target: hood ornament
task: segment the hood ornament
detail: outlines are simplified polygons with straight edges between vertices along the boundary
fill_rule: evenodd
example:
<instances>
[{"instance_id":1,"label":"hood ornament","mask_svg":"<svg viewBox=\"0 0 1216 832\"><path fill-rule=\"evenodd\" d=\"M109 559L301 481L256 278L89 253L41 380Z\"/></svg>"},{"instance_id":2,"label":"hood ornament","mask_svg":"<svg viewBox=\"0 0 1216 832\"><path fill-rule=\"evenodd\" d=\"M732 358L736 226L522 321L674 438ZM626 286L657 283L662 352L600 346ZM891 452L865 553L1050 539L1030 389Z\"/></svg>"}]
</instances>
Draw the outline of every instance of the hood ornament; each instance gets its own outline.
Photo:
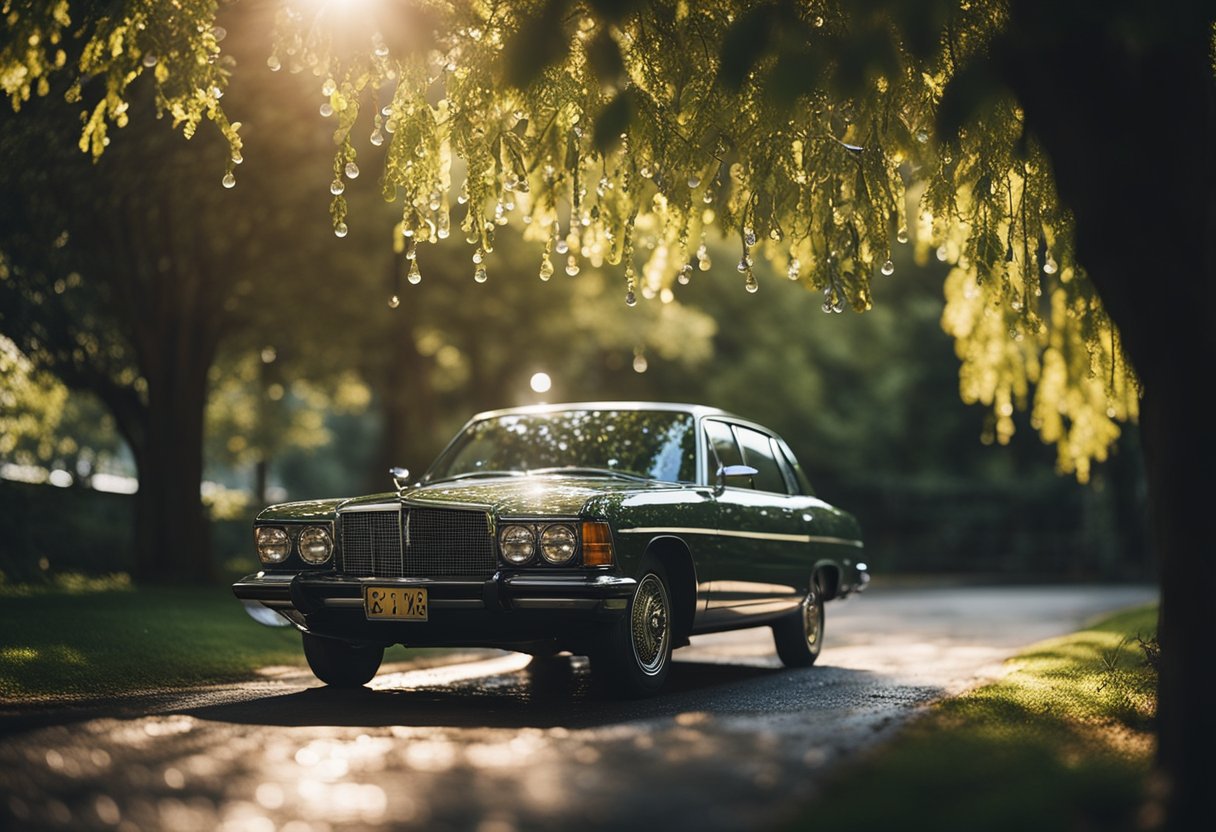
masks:
<instances>
[{"instance_id":1,"label":"hood ornament","mask_svg":"<svg viewBox=\"0 0 1216 832\"><path fill-rule=\"evenodd\" d=\"M389 473L393 480L396 488L399 493L409 486L409 479L410 473L408 469L403 467L393 467L389 469Z\"/></svg>"}]
</instances>

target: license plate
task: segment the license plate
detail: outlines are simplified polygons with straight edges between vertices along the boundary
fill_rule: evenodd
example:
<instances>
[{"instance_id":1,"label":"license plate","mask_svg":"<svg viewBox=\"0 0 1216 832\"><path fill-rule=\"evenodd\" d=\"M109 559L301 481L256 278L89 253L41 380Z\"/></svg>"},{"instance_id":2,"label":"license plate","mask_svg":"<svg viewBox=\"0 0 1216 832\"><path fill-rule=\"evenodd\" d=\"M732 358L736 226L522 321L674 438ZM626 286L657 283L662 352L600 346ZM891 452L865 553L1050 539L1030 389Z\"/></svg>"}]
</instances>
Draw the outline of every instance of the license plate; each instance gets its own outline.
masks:
<instances>
[{"instance_id":1,"label":"license plate","mask_svg":"<svg viewBox=\"0 0 1216 832\"><path fill-rule=\"evenodd\" d=\"M395 587L364 587L364 604L366 619L381 619L423 621L428 621L428 605L427 590L423 588Z\"/></svg>"}]
</instances>

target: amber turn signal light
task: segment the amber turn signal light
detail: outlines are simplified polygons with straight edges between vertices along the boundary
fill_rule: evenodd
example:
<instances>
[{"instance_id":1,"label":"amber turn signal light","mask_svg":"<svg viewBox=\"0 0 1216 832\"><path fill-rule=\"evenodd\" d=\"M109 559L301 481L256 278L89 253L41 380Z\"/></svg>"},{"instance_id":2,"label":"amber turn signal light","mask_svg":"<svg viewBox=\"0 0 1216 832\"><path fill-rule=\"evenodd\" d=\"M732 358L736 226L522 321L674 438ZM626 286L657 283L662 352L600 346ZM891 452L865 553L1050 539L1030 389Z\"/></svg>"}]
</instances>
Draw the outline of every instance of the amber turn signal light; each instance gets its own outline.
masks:
<instances>
[{"instance_id":1,"label":"amber turn signal light","mask_svg":"<svg viewBox=\"0 0 1216 832\"><path fill-rule=\"evenodd\" d=\"M610 527L607 522L595 521L587 521L582 524L583 565L597 567L610 566L614 565L614 557Z\"/></svg>"}]
</instances>

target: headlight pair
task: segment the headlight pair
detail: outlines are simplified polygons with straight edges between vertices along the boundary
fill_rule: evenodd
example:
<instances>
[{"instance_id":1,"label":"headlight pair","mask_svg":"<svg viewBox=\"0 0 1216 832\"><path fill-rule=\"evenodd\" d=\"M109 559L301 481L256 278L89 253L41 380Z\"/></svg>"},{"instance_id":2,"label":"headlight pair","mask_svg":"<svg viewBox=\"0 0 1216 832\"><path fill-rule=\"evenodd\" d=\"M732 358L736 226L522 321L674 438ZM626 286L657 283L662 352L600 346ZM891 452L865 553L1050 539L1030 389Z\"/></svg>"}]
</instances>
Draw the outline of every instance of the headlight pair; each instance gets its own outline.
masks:
<instances>
[{"instance_id":1,"label":"headlight pair","mask_svg":"<svg viewBox=\"0 0 1216 832\"><path fill-rule=\"evenodd\" d=\"M577 535L573 527L566 524L550 524L542 526L532 526L513 524L504 527L499 534L500 550L505 560L514 564L521 565L531 560L539 547L543 560L554 565L561 565L572 561L578 547Z\"/></svg>"},{"instance_id":2,"label":"headlight pair","mask_svg":"<svg viewBox=\"0 0 1216 832\"><path fill-rule=\"evenodd\" d=\"M255 538L257 552L262 563L275 564L285 561L292 551L292 540L285 528L270 526L263 526L256 529ZM325 528L318 526L310 526L303 529L296 540L296 548L301 558L306 562L313 565L320 565L329 560L333 551L333 543L330 533Z\"/></svg>"}]
</instances>

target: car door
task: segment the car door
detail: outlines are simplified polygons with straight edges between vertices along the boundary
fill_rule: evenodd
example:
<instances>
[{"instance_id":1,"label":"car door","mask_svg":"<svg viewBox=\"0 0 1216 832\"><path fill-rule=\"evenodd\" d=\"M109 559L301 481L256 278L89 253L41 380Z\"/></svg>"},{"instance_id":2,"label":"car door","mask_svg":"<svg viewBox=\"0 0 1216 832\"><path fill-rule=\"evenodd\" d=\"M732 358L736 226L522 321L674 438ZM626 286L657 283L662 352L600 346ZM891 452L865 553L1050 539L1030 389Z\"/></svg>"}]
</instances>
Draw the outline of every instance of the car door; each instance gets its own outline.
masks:
<instances>
[{"instance_id":1,"label":"car door","mask_svg":"<svg viewBox=\"0 0 1216 832\"><path fill-rule=\"evenodd\" d=\"M798 536L791 529L793 521L789 507L783 504L790 499L788 483L773 453L769 436L753 427L713 419L705 421L707 443L714 453L708 455L712 469L708 482L716 482L717 465L745 464L757 468L757 475L747 479L733 477L717 495L717 531L714 548L714 565L708 606L710 619L719 624L746 615L776 612L796 606L798 598L793 579Z\"/></svg>"}]
</instances>

